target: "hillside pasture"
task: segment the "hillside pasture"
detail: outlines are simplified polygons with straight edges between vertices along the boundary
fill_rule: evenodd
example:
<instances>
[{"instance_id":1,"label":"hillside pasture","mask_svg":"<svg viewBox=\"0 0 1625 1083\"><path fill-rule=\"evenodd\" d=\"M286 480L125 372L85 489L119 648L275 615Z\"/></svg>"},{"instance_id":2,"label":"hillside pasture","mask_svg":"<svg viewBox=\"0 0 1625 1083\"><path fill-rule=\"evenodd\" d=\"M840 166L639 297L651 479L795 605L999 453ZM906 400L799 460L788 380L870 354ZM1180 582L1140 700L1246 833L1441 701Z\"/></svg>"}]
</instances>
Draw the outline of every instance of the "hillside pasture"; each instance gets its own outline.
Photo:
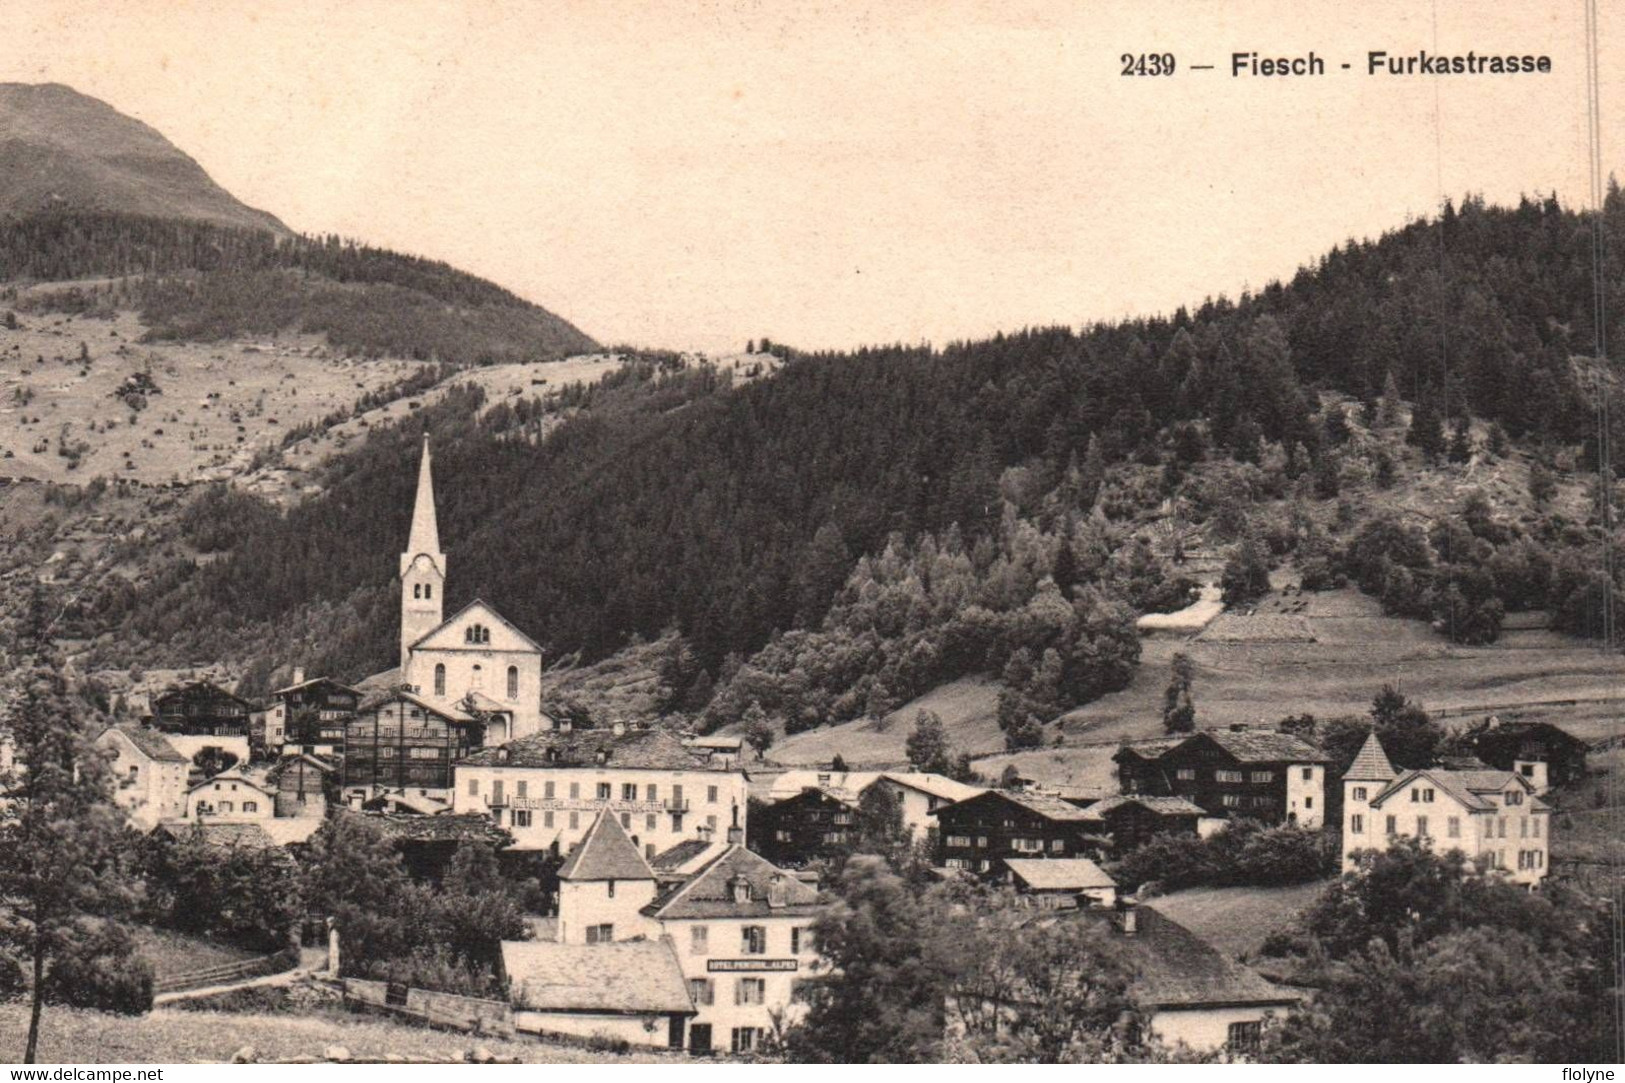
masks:
<instances>
[{"instance_id":1,"label":"hillside pasture","mask_svg":"<svg viewBox=\"0 0 1625 1083\"><path fill-rule=\"evenodd\" d=\"M767 751L767 759L780 765L826 765L838 753L849 765L872 764L898 765L907 762L905 743L920 710L933 711L941 718L954 751L984 755L1003 747L1003 734L998 728L996 714L999 683L985 678L967 678L942 685L887 715L882 723L872 719L860 719L834 726L813 729L785 737Z\"/></svg>"}]
</instances>

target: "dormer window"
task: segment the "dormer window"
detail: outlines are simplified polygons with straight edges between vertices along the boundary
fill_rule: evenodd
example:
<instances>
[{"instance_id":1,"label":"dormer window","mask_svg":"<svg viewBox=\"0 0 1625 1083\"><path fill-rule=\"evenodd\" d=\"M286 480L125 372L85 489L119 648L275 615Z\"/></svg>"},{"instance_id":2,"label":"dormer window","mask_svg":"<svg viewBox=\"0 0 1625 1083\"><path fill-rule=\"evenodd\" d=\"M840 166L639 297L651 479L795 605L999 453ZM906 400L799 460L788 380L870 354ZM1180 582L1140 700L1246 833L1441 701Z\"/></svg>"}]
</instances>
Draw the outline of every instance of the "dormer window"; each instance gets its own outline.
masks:
<instances>
[{"instance_id":1,"label":"dormer window","mask_svg":"<svg viewBox=\"0 0 1625 1083\"><path fill-rule=\"evenodd\" d=\"M1507 792L1505 803L1508 805L1518 805L1522 803L1523 795L1521 791L1514 790Z\"/></svg>"},{"instance_id":2,"label":"dormer window","mask_svg":"<svg viewBox=\"0 0 1625 1083\"><path fill-rule=\"evenodd\" d=\"M750 881L742 876L738 876L731 882L732 896L735 903L747 903L751 901L752 893Z\"/></svg>"}]
</instances>

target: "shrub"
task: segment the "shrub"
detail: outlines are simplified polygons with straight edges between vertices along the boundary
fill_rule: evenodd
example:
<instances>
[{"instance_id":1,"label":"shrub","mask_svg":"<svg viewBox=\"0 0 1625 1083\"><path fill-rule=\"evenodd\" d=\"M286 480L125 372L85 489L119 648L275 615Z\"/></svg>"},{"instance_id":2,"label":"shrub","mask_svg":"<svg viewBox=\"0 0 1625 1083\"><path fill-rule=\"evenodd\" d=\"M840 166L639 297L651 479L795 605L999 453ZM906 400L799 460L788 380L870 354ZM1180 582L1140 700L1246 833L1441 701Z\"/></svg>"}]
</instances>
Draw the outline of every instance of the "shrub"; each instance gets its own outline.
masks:
<instances>
[{"instance_id":1,"label":"shrub","mask_svg":"<svg viewBox=\"0 0 1625 1083\"><path fill-rule=\"evenodd\" d=\"M138 955L133 939L123 927L105 923L96 928L87 930L55 958L46 976L45 997L49 1002L128 1015L143 1014L152 1008L155 975L150 962Z\"/></svg>"}]
</instances>

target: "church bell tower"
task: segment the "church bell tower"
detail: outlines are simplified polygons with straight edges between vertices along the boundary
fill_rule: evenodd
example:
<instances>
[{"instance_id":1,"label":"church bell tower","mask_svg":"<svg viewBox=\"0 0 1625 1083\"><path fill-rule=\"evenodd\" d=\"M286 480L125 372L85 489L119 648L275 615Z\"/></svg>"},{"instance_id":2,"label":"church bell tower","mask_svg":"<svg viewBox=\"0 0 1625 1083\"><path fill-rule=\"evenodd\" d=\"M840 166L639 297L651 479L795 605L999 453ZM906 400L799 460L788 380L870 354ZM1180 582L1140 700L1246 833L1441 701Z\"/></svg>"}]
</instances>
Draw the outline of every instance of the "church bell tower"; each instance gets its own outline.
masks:
<instances>
[{"instance_id":1,"label":"church bell tower","mask_svg":"<svg viewBox=\"0 0 1625 1083\"><path fill-rule=\"evenodd\" d=\"M446 559L440 548L434 499L431 459L427 433L425 433L419 475L408 544L400 559L401 603L401 644L400 663L403 682L413 683L409 670L410 646L442 623Z\"/></svg>"}]
</instances>

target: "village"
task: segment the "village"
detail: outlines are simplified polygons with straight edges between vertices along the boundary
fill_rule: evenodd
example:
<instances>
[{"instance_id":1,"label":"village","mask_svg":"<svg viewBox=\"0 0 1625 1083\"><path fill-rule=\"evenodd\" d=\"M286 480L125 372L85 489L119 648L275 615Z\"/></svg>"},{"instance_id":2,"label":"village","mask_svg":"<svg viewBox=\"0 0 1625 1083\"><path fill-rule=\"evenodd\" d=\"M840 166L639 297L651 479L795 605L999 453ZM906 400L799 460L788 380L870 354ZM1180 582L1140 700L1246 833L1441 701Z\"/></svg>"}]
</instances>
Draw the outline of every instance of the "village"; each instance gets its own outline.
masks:
<instances>
[{"instance_id":1,"label":"village","mask_svg":"<svg viewBox=\"0 0 1625 1083\"><path fill-rule=\"evenodd\" d=\"M1322 840L1336 873L1360 875L1373 856L1400 846L1463 853L1466 873L1540 893L1551 872L1552 789L1584 779L1588 746L1553 724L1526 720L1487 724L1437 763L1397 767L1374 728L1346 764L1301 732L1239 724L1123 743L1114 755L1116 792L1048 785L1009 769L999 781L968 782L910 763L886 769L770 768L743 738L620 722L584 727L542 709L542 648L483 600L443 614L448 568L437 520L431 447L425 435L406 550L400 555L400 664L353 682L297 671L260 703L203 680L154 695L142 721L118 721L96 739L110 761L117 803L137 830L227 851L301 849L333 821L366 823L396 843L413 875L434 884L462 842L494 845L505 861L534 861L547 872L524 939L502 940L494 986L502 996L467 997L355 972L345 964L348 930L330 915L302 915L303 944L349 1002L424 1023L634 1049L748 1056L773 1050L806 1011L802 984L830 971L814 929L832 905L827 877L876 830L876 819L933 881L991 885L1032 921L1099 930L1129 959L1139 1033L1204 1056L1244 1060L1258 1049L1263 1029L1307 999L1285 972L1264 975L1153 906L1154 880L1123 874L1148 847L1221 838L1241 824Z\"/></svg>"}]
</instances>

